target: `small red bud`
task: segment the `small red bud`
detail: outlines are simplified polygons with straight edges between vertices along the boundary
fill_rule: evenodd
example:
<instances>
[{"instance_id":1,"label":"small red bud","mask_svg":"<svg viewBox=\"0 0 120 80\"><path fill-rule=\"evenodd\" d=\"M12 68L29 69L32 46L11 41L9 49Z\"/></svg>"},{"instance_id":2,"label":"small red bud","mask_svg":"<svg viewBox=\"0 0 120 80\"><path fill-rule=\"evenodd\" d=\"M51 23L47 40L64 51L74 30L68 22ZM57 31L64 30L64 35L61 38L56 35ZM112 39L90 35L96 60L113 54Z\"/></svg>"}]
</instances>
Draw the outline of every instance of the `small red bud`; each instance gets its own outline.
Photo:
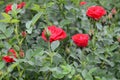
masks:
<instances>
[{"instance_id":1,"label":"small red bud","mask_svg":"<svg viewBox=\"0 0 120 80\"><path fill-rule=\"evenodd\" d=\"M27 34L26 31L22 31L21 33L22 37L26 37Z\"/></svg>"},{"instance_id":2,"label":"small red bud","mask_svg":"<svg viewBox=\"0 0 120 80\"><path fill-rule=\"evenodd\" d=\"M111 11L114 16L117 12L116 9L117 8L113 8Z\"/></svg>"},{"instance_id":3,"label":"small red bud","mask_svg":"<svg viewBox=\"0 0 120 80\"><path fill-rule=\"evenodd\" d=\"M21 49L19 53L20 57L24 57L24 51Z\"/></svg>"},{"instance_id":4,"label":"small red bud","mask_svg":"<svg viewBox=\"0 0 120 80\"><path fill-rule=\"evenodd\" d=\"M113 15L112 17L112 13L111 12L108 16L109 19L112 19Z\"/></svg>"}]
</instances>

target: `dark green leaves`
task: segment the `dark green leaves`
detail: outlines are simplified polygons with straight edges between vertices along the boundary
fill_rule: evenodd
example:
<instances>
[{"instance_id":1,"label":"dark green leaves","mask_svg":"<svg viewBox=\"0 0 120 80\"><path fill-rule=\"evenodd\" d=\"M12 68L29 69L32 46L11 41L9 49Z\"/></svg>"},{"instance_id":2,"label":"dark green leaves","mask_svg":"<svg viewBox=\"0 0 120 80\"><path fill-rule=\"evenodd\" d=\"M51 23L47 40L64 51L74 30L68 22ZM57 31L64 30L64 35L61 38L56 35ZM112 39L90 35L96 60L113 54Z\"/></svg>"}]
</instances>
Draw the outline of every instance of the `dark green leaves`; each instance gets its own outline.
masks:
<instances>
[{"instance_id":1,"label":"dark green leaves","mask_svg":"<svg viewBox=\"0 0 120 80\"><path fill-rule=\"evenodd\" d=\"M12 18L9 14L5 13L1 13L4 18L5 19L0 20L0 22L7 23L18 23L20 21L17 19L12 19Z\"/></svg>"},{"instance_id":2,"label":"dark green leaves","mask_svg":"<svg viewBox=\"0 0 120 80\"><path fill-rule=\"evenodd\" d=\"M7 29L7 25L3 23L0 23L0 39L4 39L9 38L12 34L14 30L14 28L12 27L8 27Z\"/></svg>"},{"instance_id":3,"label":"dark green leaves","mask_svg":"<svg viewBox=\"0 0 120 80\"><path fill-rule=\"evenodd\" d=\"M37 13L32 19L32 20L27 22L26 25L27 30L26 30L30 35L32 32L33 28L35 25L35 24L38 20L42 14L41 12Z\"/></svg>"}]
</instances>

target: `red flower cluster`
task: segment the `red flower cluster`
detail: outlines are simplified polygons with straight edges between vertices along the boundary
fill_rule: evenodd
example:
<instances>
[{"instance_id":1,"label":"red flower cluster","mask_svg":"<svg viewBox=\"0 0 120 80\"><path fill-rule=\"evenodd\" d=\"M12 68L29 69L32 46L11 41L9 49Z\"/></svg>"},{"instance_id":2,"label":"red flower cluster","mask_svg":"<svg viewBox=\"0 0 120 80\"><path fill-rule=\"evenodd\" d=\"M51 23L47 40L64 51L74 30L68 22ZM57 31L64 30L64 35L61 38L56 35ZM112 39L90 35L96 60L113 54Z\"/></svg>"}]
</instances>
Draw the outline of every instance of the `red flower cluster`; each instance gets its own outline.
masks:
<instances>
[{"instance_id":1,"label":"red flower cluster","mask_svg":"<svg viewBox=\"0 0 120 80\"><path fill-rule=\"evenodd\" d=\"M50 43L51 42L58 40L62 40L62 39L66 38L66 32L64 30L53 25L54 26L48 26L48 28L47 28L50 33L49 38ZM42 37L45 41L49 41L47 40L46 32L47 32L45 28L42 33Z\"/></svg>"},{"instance_id":2,"label":"red flower cluster","mask_svg":"<svg viewBox=\"0 0 120 80\"><path fill-rule=\"evenodd\" d=\"M11 49L8 50L9 53L13 53L12 54L5 56L3 56L2 60L3 60L7 63L15 62L13 61L15 60L11 57L17 58L17 54L15 50L11 48Z\"/></svg>"},{"instance_id":3,"label":"red flower cluster","mask_svg":"<svg viewBox=\"0 0 120 80\"><path fill-rule=\"evenodd\" d=\"M80 47L86 47L88 45L89 35L87 34L76 34L72 36L72 39L77 46Z\"/></svg>"},{"instance_id":4,"label":"red flower cluster","mask_svg":"<svg viewBox=\"0 0 120 80\"><path fill-rule=\"evenodd\" d=\"M103 7L99 6L93 6L89 7L86 13L87 16L92 18L96 20L98 20L107 13L106 12L106 11Z\"/></svg>"},{"instance_id":5,"label":"red flower cluster","mask_svg":"<svg viewBox=\"0 0 120 80\"><path fill-rule=\"evenodd\" d=\"M12 10L12 4L8 4L5 8L5 12L7 13ZM25 6L25 2L22 2L17 5L17 9L20 9L24 7Z\"/></svg>"},{"instance_id":6,"label":"red flower cluster","mask_svg":"<svg viewBox=\"0 0 120 80\"><path fill-rule=\"evenodd\" d=\"M82 6L88 3L84 1L82 1L81 3L80 1L80 6Z\"/></svg>"}]
</instances>

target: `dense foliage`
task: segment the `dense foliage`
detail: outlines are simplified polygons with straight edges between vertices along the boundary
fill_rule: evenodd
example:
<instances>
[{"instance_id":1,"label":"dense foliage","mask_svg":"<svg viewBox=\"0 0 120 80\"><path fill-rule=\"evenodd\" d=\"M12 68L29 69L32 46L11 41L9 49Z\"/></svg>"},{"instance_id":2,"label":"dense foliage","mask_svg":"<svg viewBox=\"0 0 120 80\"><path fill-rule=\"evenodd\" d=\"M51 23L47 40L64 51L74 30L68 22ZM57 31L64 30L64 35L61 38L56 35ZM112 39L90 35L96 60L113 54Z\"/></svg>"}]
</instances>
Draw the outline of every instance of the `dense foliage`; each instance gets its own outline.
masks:
<instances>
[{"instance_id":1,"label":"dense foliage","mask_svg":"<svg viewBox=\"0 0 120 80\"><path fill-rule=\"evenodd\" d=\"M86 1L80 0L0 0L0 12L1 10L0 19L0 80L120 80L120 15L119 17L120 11L120 5L119 0L84 0Z\"/></svg>"}]
</instances>

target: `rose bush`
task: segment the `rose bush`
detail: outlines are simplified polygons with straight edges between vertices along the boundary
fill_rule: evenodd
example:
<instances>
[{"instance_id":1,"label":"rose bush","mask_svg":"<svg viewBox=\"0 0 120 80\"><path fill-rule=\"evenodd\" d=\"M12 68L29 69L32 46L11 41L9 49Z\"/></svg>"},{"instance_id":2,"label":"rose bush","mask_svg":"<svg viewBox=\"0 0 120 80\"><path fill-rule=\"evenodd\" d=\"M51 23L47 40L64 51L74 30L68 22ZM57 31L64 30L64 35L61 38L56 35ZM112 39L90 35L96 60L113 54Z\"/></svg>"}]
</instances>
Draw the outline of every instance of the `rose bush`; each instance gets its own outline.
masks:
<instances>
[{"instance_id":1,"label":"rose bush","mask_svg":"<svg viewBox=\"0 0 120 80\"><path fill-rule=\"evenodd\" d=\"M80 0L0 0L0 12L1 10L0 19L0 80L119 80L120 78L120 68L119 70L120 62L120 17L119 15L120 11L120 7L119 0L84 0L86 1Z\"/></svg>"}]
</instances>

